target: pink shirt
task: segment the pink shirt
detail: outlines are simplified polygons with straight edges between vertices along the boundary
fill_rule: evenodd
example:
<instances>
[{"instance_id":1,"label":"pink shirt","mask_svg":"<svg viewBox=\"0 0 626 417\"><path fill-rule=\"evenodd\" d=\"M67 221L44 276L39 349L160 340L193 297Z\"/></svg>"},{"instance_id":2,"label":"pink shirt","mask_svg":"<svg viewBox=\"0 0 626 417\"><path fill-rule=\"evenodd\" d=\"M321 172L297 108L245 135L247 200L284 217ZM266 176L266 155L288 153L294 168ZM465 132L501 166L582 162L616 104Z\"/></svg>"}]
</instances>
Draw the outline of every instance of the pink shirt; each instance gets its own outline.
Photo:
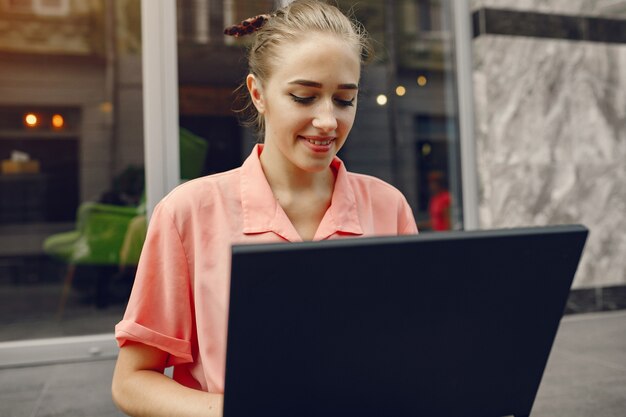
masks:
<instances>
[{"instance_id":1,"label":"pink shirt","mask_svg":"<svg viewBox=\"0 0 626 417\"><path fill-rule=\"evenodd\" d=\"M230 273L231 243L293 242L302 240L275 198L262 170L259 157L263 145L258 145L240 168L190 181L176 188L159 203L153 213L139 263L134 286L123 320L116 327L115 335L120 347L128 341L140 342L169 353L167 366L175 365L174 379L186 386L216 393L223 393L224 386L227 320ZM335 157L331 165L337 175L331 203L315 235L314 240L333 239L352 236L392 235L418 233L410 207L402 194L392 186L374 177L347 172L341 160Z\"/></svg>"}]
</instances>

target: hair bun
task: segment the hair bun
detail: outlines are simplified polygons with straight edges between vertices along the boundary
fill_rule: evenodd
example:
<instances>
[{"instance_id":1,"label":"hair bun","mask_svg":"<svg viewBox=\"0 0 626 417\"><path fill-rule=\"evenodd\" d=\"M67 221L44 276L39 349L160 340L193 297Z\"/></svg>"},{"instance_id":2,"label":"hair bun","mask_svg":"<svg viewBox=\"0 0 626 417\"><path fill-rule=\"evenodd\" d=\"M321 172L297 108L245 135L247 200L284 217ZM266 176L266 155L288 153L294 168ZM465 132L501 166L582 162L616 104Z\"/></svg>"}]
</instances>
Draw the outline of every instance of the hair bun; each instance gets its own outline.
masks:
<instances>
[{"instance_id":1,"label":"hair bun","mask_svg":"<svg viewBox=\"0 0 626 417\"><path fill-rule=\"evenodd\" d=\"M224 29L224 34L230 36L239 37L247 35L257 31L263 27L272 16L268 14L262 14L246 19L240 23L235 25L230 26Z\"/></svg>"}]
</instances>

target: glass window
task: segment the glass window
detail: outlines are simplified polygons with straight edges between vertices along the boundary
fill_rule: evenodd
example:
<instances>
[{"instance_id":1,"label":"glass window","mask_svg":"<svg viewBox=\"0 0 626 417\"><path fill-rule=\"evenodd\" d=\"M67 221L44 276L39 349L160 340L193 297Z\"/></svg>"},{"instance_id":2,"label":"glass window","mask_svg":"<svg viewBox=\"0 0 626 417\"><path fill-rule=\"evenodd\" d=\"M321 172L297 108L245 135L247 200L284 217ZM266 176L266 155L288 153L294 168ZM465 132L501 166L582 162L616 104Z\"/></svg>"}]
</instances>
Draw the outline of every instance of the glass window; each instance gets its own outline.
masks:
<instances>
[{"instance_id":1,"label":"glass window","mask_svg":"<svg viewBox=\"0 0 626 417\"><path fill-rule=\"evenodd\" d=\"M0 341L112 332L124 309L145 230L142 106L140 0L88 1L63 0L54 2L30 1L0 1L0 156L0 316L3 324L0 330Z\"/></svg>"},{"instance_id":2,"label":"glass window","mask_svg":"<svg viewBox=\"0 0 626 417\"><path fill-rule=\"evenodd\" d=\"M0 341L111 332L123 313L146 228L145 212L140 0L90 1L67 0L52 2L0 1L0 145L0 315L3 320ZM423 231L435 229L431 216L435 200L439 215L450 216L446 227L462 227L458 148L458 122L450 8L451 0L339 1L339 7L353 12L374 38L377 57L362 73L358 115L350 139L340 153L350 170L378 176L403 190ZM245 47L250 38L236 39L222 35L223 28L251 16L267 12L289 0L177 0L181 179L187 179L240 166L255 141L254 131L241 127L232 110L235 106L233 92L246 77ZM434 198L442 191L433 185L436 181L449 192L449 200Z\"/></svg>"},{"instance_id":3,"label":"glass window","mask_svg":"<svg viewBox=\"0 0 626 417\"><path fill-rule=\"evenodd\" d=\"M357 118L349 139L339 155L352 171L374 175L396 185L407 197L422 231L462 229L458 120L450 0L403 0L395 2L338 0L338 5L344 10L351 10L372 36L376 52L376 59L363 70ZM236 39L222 35L223 28L255 15L268 12L287 1L217 0L194 1L178 0L180 124L209 142L209 149L205 173L212 173L239 166L247 155L255 140L254 132L240 126L232 110L235 105L233 92L246 76L245 47L251 38Z\"/></svg>"},{"instance_id":4,"label":"glass window","mask_svg":"<svg viewBox=\"0 0 626 417\"><path fill-rule=\"evenodd\" d=\"M245 53L244 49L250 38L236 39L222 35L225 27L253 16L271 11L274 7L274 0L254 1L238 1L234 0L216 1L209 0L201 1L178 0L177 5L178 23L178 41L179 109L179 122L182 127L204 139L208 144L208 152L203 173L208 174L224 171L239 166L254 142L254 133L241 127L238 119L233 110L236 106L234 92L246 76L246 65L243 57Z\"/></svg>"},{"instance_id":5,"label":"glass window","mask_svg":"<svg viewBox=\"0 0 626 417\"><path fill-rule=\"evenodd\" d=\"M363 93L360 99L357 120L342 155L351 170L374 174L390 182L402 190L412 207L421 232L462 229L458 122L452 25L450 1L424 0L402 0L397 2L381 2L371 1L359 2L339 1L340 5L346 9L353 9L356 17L364 24L377 43L377 57L374 63L365 69L363 76Z\"/></svg>"}]
</instances>

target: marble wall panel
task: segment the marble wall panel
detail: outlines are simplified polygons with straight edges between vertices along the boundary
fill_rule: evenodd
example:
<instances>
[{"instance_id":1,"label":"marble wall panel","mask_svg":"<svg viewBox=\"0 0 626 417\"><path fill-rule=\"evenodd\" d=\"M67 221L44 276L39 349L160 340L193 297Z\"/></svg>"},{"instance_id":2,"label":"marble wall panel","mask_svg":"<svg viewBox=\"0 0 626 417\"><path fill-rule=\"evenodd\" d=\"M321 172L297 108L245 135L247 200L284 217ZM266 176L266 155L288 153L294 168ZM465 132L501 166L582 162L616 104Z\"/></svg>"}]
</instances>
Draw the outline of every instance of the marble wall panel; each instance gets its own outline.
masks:
<instances>
[{"instance_id":1,"label":"marble wall panel","mask_svg":"<svg viewBox=\"0 0 626 417\"><path fill-rule=\"evenodd\" d=\"M609 17L622 16L626 15L626 5L621 2L613 0L469 0L472 10L483 8L492 8L513 10L528 11L543 13L566 14Z\"/></svg>"},{"instance_id":2,"label":"marble wall panel","mask_svg":"<svg viewBox=\"0 0 626 417\"><path fill-rule=\"evenodd\" d=\"M577 205L581 222L588 225L591 231L583 259L580 266L576 284L581 287L590 286L599 286L622 285L626 284L626 167L623 159L621 163L605 164L578 164L576 174L576 188L569 197L573 204Z\"/></svg>"},{"instance_id":3,"label":"marble wall panel","mask_svg":"<svg viewBox=\"0 0 626 417\"><path fill-rule=\"evenodd\" d=\"M481 227L490 228L575 223L585 224L592 231L573 287L626 285L626 163L626 45L609 46L605 44L486 35L474 40L474 75L477 159L480 193L479 215Z\"/></svg>"}]
</instances>

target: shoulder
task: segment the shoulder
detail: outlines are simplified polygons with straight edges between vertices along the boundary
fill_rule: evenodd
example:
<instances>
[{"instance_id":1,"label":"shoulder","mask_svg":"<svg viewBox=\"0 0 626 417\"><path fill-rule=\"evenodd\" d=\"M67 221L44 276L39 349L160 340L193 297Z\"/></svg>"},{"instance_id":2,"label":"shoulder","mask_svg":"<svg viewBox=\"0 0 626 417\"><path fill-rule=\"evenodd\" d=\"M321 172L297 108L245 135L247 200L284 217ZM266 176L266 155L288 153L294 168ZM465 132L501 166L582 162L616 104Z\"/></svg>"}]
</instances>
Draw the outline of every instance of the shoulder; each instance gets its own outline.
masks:
<instances>
[{"instance_id":1,"label":"shoulder","mask_svg":"<svg viewBox=\"0 0 626 417\"><path fill-rule=\"evenodd\" d=\"M374 234L407 234L418 233L411 208L402 192L392 185L378 178L368 175L348 172L348 177L351 184L363 224L375 224Z\"/></svg>"},{"instance_id":2,"label":"shoulder","mask_svg":"<svg viewBox=\"0 0 626 417\"><path fill-rule=\"evenodd\" d=\"M404 202L406 201L403 194L394 186L376 177L369 175L351 172L347 172L348 178L357 196L366 197L373 199L380 199L384 201L399 201Z\"/></svg>"},{"instance_id":3,"label":"shoulder","mask_svg":"<svg viewBox=\"0 0 626 417\"><path fill-rule=\"evenodd\" d=\"M182 215L187 215L194 211L221 204L227 201L239 198L240 176L241 167L228 171L210 175L194 179L186 182L176 187L161 200L157 207L170 213L171 216Z\"/></svg>"}]
</instances>

